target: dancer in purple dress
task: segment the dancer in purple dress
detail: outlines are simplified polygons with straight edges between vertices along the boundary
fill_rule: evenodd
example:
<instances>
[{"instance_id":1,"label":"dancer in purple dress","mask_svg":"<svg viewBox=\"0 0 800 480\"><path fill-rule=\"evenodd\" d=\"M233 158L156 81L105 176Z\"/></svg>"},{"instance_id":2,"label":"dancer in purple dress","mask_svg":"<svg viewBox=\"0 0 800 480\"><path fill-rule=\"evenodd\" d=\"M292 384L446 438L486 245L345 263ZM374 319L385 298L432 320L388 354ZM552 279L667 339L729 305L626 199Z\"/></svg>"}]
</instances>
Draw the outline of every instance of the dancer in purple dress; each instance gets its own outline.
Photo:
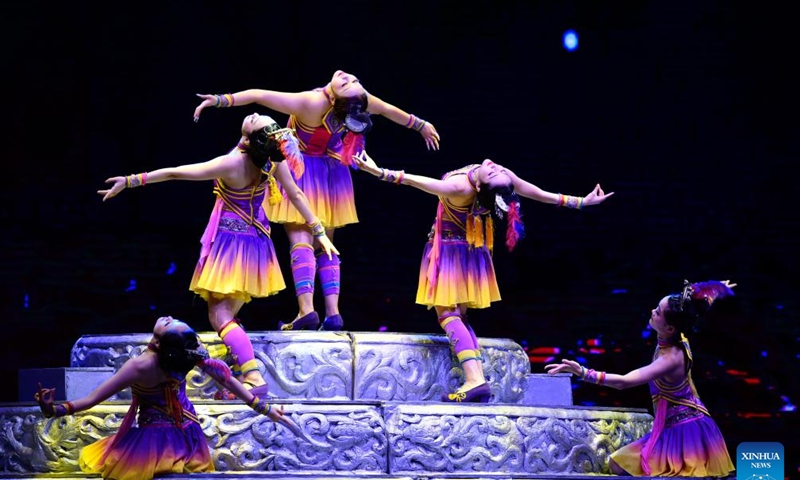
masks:
<instances>
[{"instance_id":1,"label":"dancer in purple dress","mask_svg":"<svg viewBox=\"0 0 800 480\"><path fill-rule=\"evenodd\" d=\"M698 395L691 377L693 357L686 334L691 331L697 319L708 314L715 304L731 301L733 294L730 282L709 281L686 285L681 293L664 297L653 311L648 325L657 332L657 346L652 363L623 375L595 371L570 360L544 367L550 374L569 373L576 375L583 381L620 389L649 384L655 415L653 430L642 438L614 452L609 459L609 469L617 475L654 476L725 477L734 470L723 436Z\"/></svg>"},{"instance_id":2,"label":"dancer in purple dress","mask_svg":"<svg viewBox=\"0 0 800 480\"><path fill-rule=\"evenodd\" d=\"M358 222L351 172L352 155L364 149L365 135L373 125L369 115L380 115L395 123L420 133L429 149L438 150L440 137L432 124L389 103L367 92L356 76L337 69L325 87L296 93L257 89L251 89L226 95L199 95L203 100L194 112L195 122L199 119L201 112L208 107L229 107L256 104L289 115L288 127L294 129L300 142L301 162L288 159L294 180L307 197L312 208L319 217L331 240L336 229ZM338 255L327 256L315 251L316 243L302 217L291 204L264 205L271 222L283 224L290 242L291 265L299 311L292 323L279 323L281 330L315 329L321 324L313 303L316 275L318 275L325 303L325 318L320 328L324 330L340 330L344 323L339 311L341 267Z\"/></svg>"},{"instance_id":3,"label":"dancer in purple dress","mask_svg":"<svg viewBox=\"0 0 800 480\"><path fill-rule=\"evenodd\" d=\"M284 414L283 407L273 407L247 389L232 376L229 367L222 361L210 358L195 332L186 324L171 317L161 317L156 322L151 340L143 353L125 362L114 375L85 397L54 405L53 400L55 388L40 388L35 397L46 417L60 417L89 409L130 386L133 396L131 406L117 432L83 448L78 459L83 472L118 480L151 480L155 475L175 473L213 472L214 468L208 444L193 405L186 396L186 375L197 366L255 410L297 433L299 428Z\"/></svg>"}]
</instances>

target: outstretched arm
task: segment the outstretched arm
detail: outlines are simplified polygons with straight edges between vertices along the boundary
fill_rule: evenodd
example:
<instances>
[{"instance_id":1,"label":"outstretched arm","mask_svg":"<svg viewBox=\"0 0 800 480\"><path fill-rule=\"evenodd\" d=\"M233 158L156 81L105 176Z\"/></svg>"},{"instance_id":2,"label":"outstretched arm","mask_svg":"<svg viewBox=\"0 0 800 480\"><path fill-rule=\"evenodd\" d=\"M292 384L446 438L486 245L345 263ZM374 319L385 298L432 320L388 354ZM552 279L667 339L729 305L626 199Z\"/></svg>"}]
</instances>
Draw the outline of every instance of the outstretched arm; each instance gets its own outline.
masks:
<instances>
[{"instance_id":1,"label":"outstretched arm","mask_svg":"<svg viewBox=\"0 0 800 480\"><path fill-rule=\"evenodd\" d=\"M198 366L218 383L259 413L267 416L274 422L282 423L292 430L296 435L300 431L299 427L287 417L284 416L284 408L282 405L278 407L274 407L266 403L266 399L262 399L257 397L240 382L235 378L232 377L230 369L227 364L218 359L209 358L202 361Z\"/></svg>"},{"instance_id":2,"label":"outstretched arm","mask_svg":"<svg viewBox=\"0 0 800 480\"><path fill-rule=\"evenodd\" d=\"M544 203L567 206L573 208L580 208L583 206L588 206L600 204L615 193L613 192L605 194L599 184L585 197L572 197L546 191L535 185L522 179L511 170L504 167L504 171L511 177L514 185L514 189L518 195Z\"/></svg>"},{"instance_id":3,"label":"outstretched arm","mask_svg":"<svg viewBox=\"0 0 800 480\"><path fill-rule=\"evenodd\" d=\"M662 355L650 364L622 375L596 371L589 369L572 360L563 359L560 364L550 364L545 366L546 371L551 375L559 373L570 373L578 376L581 380L606 386L620 390L644 384L662 377L679 372L683 367L682 356L674 355Z\"/></svg>"},{"instance_id":4,"label":"outstretched arm","mask_svg":"<svg viewBox=\"0 0 800 480\"><path fill-rule=\"evenodd\" d=\"M110 189L100 190L96 193L103 196L103 201L115 196L126 188L132 188L152 183L157 183L172 180L209 180L217 178L225 178L233 174L238 167L235 156L241 154L234 152L206 162L160 169L135 175L112 177L104 182L113 184Z\"/></svg>"},{"instance_id":5,"label":"outstretched arm","mask_svg":"<svg viewBox=\"0 0 800 480\"><path fill-rule=\"evenodd\" d=\"M285 161L277 163L276 169L274 174L277 180L281 185L286 193L287 197L292 204L301 214L306 221L307 225L312 228L312 234L316 237L327 254L331 259L331 252L339 254L339 252L332 243L325 233L325 229L313 212L307 199L301 189L297 186Z\"/></svg>"},{"instance_id":6,"label":"outstretched arm","mask_svg":"<svg viewBox=\"0 0 800 480\"><path fill-rule=\"evenodd\" d=\"M319 124L319 120L330 105L323 93L316 91L309 91L290 93L259 89L251 89L231 94L220 95L198 94L196 95L204 100L195 110L194 115L195 122L199 120L200 115L204 108L211 107L228 107L248 105L254 103L285 114L297 116L301 122L314 126Z\"/></svg>"},{"instance_id":7,"label":"outstretched arm","mask_svg":"<svg viewBox=\"0 0 800 480\"><path fill-rule=\"evenodd\" d=\"M428 149L439 150L440 137L434 126L430 123L414 115L410 114L395 106L373 95L368 94L368 112L374 114L379 114L396 123L419 132L425 140Z\"/></svg>"},{"instance_id":8,"label":"outstretched arm","mask_svg":"<svg viewBox=\"0 0 800 480\"><path fill-rule=\"evenodd\" d=\"M354 155L353 159L359 169L371 174L385 181L412 186L431 194L445 197L458 204L465 203L471 199L474 193L469 186L465 179L457 178L450 180L440 180L421 175L407 174L403 171L391 171L378 167L374 160L364 150L360 154Z\"/></svg>"},{"instance_id":9,"label":"outstretched arm","mask_svg":"<svg viewBox=\"0 0 800 480\"><path fill-rule=\"evenodd\" d=\"M48 417L54 415L61 416L89 409L117 393L130 386L141 378L143 373L148 370L148 360L140 356L126 361L118 371L85 397L54 406L52 398L56 388L43 388L39 384L39 390L36 394L35 398L44 414ZM69 411L65 405L70 405Z\"/></svg>"}]
</instances>

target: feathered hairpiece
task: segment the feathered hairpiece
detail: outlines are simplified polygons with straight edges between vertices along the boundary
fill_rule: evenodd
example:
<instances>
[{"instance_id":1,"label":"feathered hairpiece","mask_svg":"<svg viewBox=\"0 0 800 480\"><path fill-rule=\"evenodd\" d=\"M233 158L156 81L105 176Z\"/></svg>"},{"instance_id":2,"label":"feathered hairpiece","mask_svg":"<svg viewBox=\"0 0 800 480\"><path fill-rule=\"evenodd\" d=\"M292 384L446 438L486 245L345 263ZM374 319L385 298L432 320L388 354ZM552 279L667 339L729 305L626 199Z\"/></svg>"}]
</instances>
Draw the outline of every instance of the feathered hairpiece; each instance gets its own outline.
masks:
<instances>
[{"instance_id":1,"label":"feathered hairpiece","mask_svg":"<svg viewBox=\"0 0 800 480\"><path fill-rule=\"evenodd\" d=\"M364 149L365 141L364 135L372 128L372 122L369 112L366 111L366 104L357 98L349 100L339 100L347 103L343 123L344 130L342 134L342 140L343 146L340 161L344 164L353 168L357 168L352 160L353 155L357 154Z\"/></svg>"},{"instance_id":2,"label":"feathered hairpiece","mask_svg":"<svg viewBox=\"0 0 800 480\"><path fill-rule=\"evenodd\" d=\"M507 217L506 245L509 251L513 250L518 240L524 238L524 225L521 219L521 214L519 201L515 198L508 204Z\"/></svg>"},{"instance_id":3,"label":"feathered hairpiece","mask_svg":"<svg viewBox=\"0 0 800 480\"><path fill-rule=\"evenodd\" d=\"M503 219L505 212L508 212L510 207L505 201L502 196L503 195L499 194L495 194L495 213L498 218Z\"/></svg>"},{"instance_id":4,"label":"feathered hairpiece","mask_svg":"<svg viewBox=\"0 0 800 480\"><path fill-rule=\"evenodd\" d=\"M270 160L277 162L286 159L295 179L301 178L304 172L304 165L297 138L293 129L289 128L280 128L276 123L272 123L263 128L256 137L257 147L263 150L270 151ZM275 144L280 153L276 152L270 145Z\"/></svg>"},{"instance_id":5,"label":"feathered hairpiece","mask_svg":"<svg viewBox=\"0 0 800 480\"><path fill-rule=\"evenodd\" d=\"M199 359L205 360L209 359L210 355L209 355L208 351L200 349L186 349L186 352L191 355Z\"/></svg>"},{"instance_id":6,"label":"feathered hairpiece","mask_svg":"<svg viewBox=\"0 0 800 480\"><path fill-rule=\"evenodd\" d=\"M693 286L688 280L684 280L684 287L679 300L678 307L678 311L684 311L685 307L692 297L694 292Z\"/></svg>"}]
</instances>

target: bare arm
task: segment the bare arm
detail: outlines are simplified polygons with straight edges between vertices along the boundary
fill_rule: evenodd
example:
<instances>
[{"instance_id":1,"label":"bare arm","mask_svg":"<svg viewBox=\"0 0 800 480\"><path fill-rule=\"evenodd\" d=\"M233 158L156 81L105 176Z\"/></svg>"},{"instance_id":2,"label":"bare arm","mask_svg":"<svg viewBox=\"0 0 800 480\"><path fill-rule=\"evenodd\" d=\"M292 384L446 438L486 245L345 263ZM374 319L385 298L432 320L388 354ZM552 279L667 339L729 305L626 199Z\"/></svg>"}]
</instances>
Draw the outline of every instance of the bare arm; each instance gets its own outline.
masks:
<instances>
[{"instance_id":1,"label":"bare arm","mask_svg":"<svg viewBox=\"0 0 800 480\"><path fill-rule=\"evenodd\" d=\"M454 177L447 180L441 180L419 175L411 174L407 174L403 172L400 179L400 183L414 187L434 195L446 197L453 202L459 204L466 204L473 198L474 193L465 177ZM354 156L354 161L359 169L363 170L377 177L382 177L385 173L364 150L361 154ZM399 172L389 171L397 178Z\"/></svg>"},{"instance_id":2,"label":"bare arm","mask_svg":"<svg viewBox=\"0 0 800 480\"><path fill-rule=\"evenodd\" d=\"M135 383L141 379L145 372L149 371L152 366L150 363L152 359L140 355L125 362L119 370L111 377L105 381L87 396L76 400L71 401L75 412L89 409Z\"/></svg>"},{"instance_id":3,"label":"bare arm","mask_svg":"<svg viewBox=\"0 0 800 480\"><path fill-rule=\"evenodd\" d=\"M595 205L601 203L614 194L615 192L605 193L598 183L588 195L581 197L565 196L569 198L565 198L560 194L548 192L520 178L510 169L504 168L505 171L512 179L516 193L521 196L544 203L554 204L558 205L560 200L563 200L565 205L570 208Z\"/></svg>"},{"instance_id":4,"label":"bare arm","mask_svg":"<svg viewBox=\"0 0 800 480\"><path fill-rule=\"evenodd\" d=\"M263 410L267 407L266 399L257 399L256 396L234 377L232 377L230 369L225 363L217 359L206 359L199 364L200 368L217 382L237 397L259 413L267 415L272 421L282 423L292 430L296 435L301 436L302 432L297 425L288 418L284 416L284 410L283 406L275 408L268 408L268 412Z\"/></svg>"},{"instance_id":5,"label":"bare arm","mask_svg":"<svg viewBox=\"0 0 800 480\"><path fill-rule=\"evenodd\" d=\"M419 131L425 140L428 148L438 150L439 146L440 137L434 126L428 122L416 117L393 105L373 95L368 94L368 112L374 114L378 114L383 116L397 124Z\"/></svg>"},{"instance_id":6,"label":"bare arm","mask_svg":"<svg viewBox=\"0 0 800 480\"><path fill-rule=\"evenodd\" d=\"M233 175L240 166L239 159L240 153L234 152L206 162L166 168L129 176L111 177L104 182L114 184L110 189L100 190L97 193L103 196L103 201L118 195L124 188L132 188L146 184L163 182L171 180L191 180L196 181L220 178L226 178Z\"/></svg>"},{"instance_id":7,"label":"bare arm","mask_svg":"<svg viewBox=\"0 0 800 480\"><path fill-rule=\"evenodd\" d=\"M297 116L302 123L314 126L319 126L323 114L331 106L324 94L318 91L307 91L290 93L259 89L251 89L231 94L232 98L231 104L226 106L241 106L255 103L284 114ZM209 107L215 107L218 103L218 95L198 94L203 100L194 113L195 121L197 121L203 109Z\"/></svg>"},{"instance_id":8,"label":"bare arm","mask_svg":"<svg viewBox=\"0 0 800 480\"><path fill-rule=\"evenodd\" d=\"M506 168L505 171L512 179L516 193L521 196L544 203L557 204L559 198L558 194L545 191L537 186L530 183L520 178L511 170Z\"/></svg>"},{"instance_id":9,"label":"bare arm","mask_svg":"<svg viewBox=\"0 0 800 480\"><path fill-rule=\"evenodd\" d=\"M310 227L312 227L312 232L328 255L331 259L331 252L339 254L339 252L332 243L325 233L324 228L312 210L306 196L296 184L293 178L286 162L282 161L277 163L276 169L274 174L277 180L281 185L286 193L287 197L295 208L299 211ZM316 227L319 236L314 232Z\"/></svg>"},{"instance_id":10,"label":"bare arm","mask_svg":"<svg viewBox=\"0 0 800 480\"><path fill-rule=\"evenodd\" d=\"M285 161L277 163L276 169L274 174L277 180L281 185L286 193L287 197L292 204L301 214L308 224L313 223L318 219L312 211L307 199L301 189L297 186Z\"/></svg>"},{"instance_id":11,"label":"bare arm","mask_svg":"<svg viewBox=\"0 0 800 480\"><path fill-rule=\"evenodd\" d=\"M374 95L368 94L368 112L372 114L378 114L383 116L397 124L404 126L408 124L411 117L410 114L395 106L382 100Z\"/></svg>"},{"instance_id":12,"label":"bare arm","mask_svg":"<svg viewBox=\"0 0 800 480\"><path fill-rule=\"evenodd\" d=\"M683 370L684 366L682 354L679 352L660 356L650 364L622 375L610 373L606 373L603 385L620 390L644 384L657 379L677 374ZM545 368L549 374L564 373L569 373L581 377L586 369L576 362L571 360L563 359L561 363L557 364L549 364Z\"/></svg>"}]
</instances>

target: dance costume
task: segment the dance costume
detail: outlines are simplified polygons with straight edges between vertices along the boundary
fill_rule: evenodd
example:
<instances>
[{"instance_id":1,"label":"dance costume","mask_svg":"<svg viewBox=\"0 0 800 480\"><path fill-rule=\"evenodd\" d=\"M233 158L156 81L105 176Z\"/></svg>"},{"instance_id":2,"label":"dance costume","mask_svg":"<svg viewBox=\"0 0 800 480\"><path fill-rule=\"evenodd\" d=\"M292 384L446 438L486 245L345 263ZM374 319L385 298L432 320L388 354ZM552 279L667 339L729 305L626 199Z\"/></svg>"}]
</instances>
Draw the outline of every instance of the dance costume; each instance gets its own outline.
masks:
<instances>
[{"instance_id":1,"label":"dance costume","mask_svg":"<svg viewBox=\"0 0 800 480\"><path fill-rule=\"evenodd\" d=\"M691 377L692 355L687 339L683 335L678 346L684 350L687 361L686 375L679 384L671 384L661 379L650 382L650 392L654 405L655 417L653 430L642 438L614 452L610 457L625 471L634 476L669 476L724 477L734 470L727 448L720 430L699 398ZM658 346L653 360L658 355Z\"/></svg>"},{"instance_id":2,"label":"dance costume","mask_svg":"<svg viewBox=\"0 0 800 480\"><path fill-rule=\"evenodd\" d=\"M211 472L215 471L208 444L192 404L185 394L186 383L185 379L168 381L151 388L133 384L132 389L132 403L118 431L114 434L85 447L81 452L79 460L80 467L85 473L100 474L105 478L120 480L148 480L159 474L178 473Z\"/></svg>"},{"instance_id":3,"label":"dance costume","mask_svg":"<svg viewBox=\"0 0 800 480\"><path fill-rule=\"evenodd\" d=\"M435 222L423 253L420 271L416 303L429 306L452 307L463 304L470 308L484 308L501 299L496 279L492 258L493 236L493 222L489 212L478 205L477 200L466 206L454 206L445 197L440 197ZM480 165L471 165L448 173L443 176L443 180L456 175L466 175ZM476 187L470 179L471 186L477 191Z\"/></svg>"}]
</instances>

